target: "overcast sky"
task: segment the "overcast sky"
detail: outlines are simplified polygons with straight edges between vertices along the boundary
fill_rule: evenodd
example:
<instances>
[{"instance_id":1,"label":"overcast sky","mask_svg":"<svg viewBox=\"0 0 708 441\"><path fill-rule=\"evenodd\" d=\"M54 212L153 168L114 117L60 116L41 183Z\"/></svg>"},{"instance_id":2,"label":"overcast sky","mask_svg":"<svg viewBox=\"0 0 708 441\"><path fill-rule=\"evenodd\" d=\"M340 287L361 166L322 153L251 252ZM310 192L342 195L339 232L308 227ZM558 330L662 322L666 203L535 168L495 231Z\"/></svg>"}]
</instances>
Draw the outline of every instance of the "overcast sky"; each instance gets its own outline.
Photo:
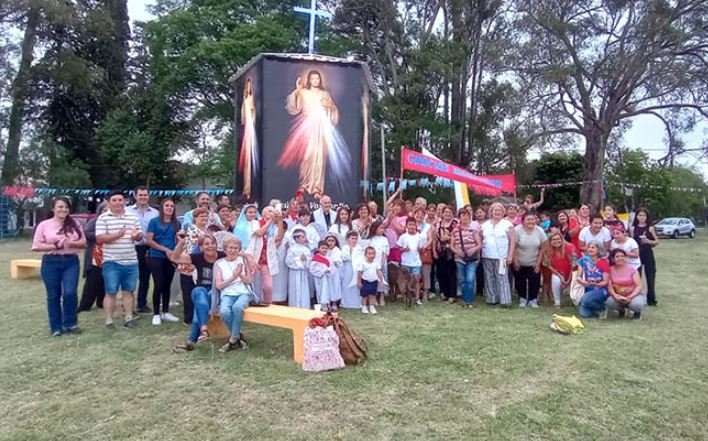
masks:
<instances>
[{"instance_id":1,"label":"overcast sky","mask_svg":"<svg viewBox=\"0 0 708 441\"><path fill-rule=\"evenodd\" d=\"M658 159L665 155L666 151L665 139L665 131L662 124L657 118L649 116L642 116L633 119L633 127L625 134L624 141L626 146L633 149L640 148L649 154L651 158ZM131 20L144 21L149 20L151 16L146 7L154 2L149 0L128 0L129 13ZM688 149L700 147L703 138L708 137L708 122L704 121L689 135L683 137ZM679 161L685 165L697 167L703 173L704 177L708 177L708 161L698 162L696 157L691 155L685 155Z\"/></svg>"}]
</instances>

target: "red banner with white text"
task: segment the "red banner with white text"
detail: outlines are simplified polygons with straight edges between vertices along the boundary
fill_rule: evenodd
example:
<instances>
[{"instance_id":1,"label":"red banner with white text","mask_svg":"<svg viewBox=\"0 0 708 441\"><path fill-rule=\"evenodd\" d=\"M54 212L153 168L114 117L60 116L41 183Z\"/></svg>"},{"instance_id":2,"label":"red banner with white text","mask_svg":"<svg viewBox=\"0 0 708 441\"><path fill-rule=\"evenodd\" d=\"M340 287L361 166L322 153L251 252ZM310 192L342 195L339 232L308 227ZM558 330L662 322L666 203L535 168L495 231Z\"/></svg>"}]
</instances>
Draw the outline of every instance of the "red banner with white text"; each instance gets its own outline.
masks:
<instances>
[{"instance_id":1,"label":"red banner with white text","mask_svg":"<svg viewBox=\"0 0 708 441\"><path fill-rule=\"evenodd\" d=\"M474 174L461 167L433 158L412 150L403 148L401 152L401 163L404 170L416 171L453 180L467 184L468 188L479 194L490 196L499 196L503 191L500 185L496 185L488 180Z\"/></svg>"}]
</instances>

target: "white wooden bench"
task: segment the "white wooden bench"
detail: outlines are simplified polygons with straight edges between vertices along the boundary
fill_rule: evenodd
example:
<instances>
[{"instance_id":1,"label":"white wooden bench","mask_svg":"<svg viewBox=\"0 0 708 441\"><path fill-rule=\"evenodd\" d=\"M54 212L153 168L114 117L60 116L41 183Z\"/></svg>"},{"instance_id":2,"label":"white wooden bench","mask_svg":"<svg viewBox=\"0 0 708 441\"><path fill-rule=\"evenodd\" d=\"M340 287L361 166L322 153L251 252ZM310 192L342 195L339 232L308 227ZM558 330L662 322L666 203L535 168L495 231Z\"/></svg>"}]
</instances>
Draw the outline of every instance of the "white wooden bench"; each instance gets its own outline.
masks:
<instances>
[{"instance_id":1,"label":"white wooden bench","mask_svg":"<svg viewBox=\"0 0 708 441\"><path fill-rule=\"evenodd\" d=\"M293 357L296 363L302 364L304 355L304 332L310 320L313 318L322 316L325 312L318 312L314 310L275 305L250 307L244 311L244 321L259 324L267 325L282 328L291 329L293 333ZM219 316L217 316L209 320L208 328L211 337L221 338L230 336L229 330Z\"/></svg>"},{"instance_id":2,"label":"white wooden bench","mask_svg":"<svg viewBox=\"0 0 708 441\"><path fill-rule=\"evenodd\" d=\"M12 279L23 279L33 277L39 277L39 271L41 267L41 260L35 259L20 259L16 260L11 260L10 264L11 276Z\"/></svg>"}]
</instances>

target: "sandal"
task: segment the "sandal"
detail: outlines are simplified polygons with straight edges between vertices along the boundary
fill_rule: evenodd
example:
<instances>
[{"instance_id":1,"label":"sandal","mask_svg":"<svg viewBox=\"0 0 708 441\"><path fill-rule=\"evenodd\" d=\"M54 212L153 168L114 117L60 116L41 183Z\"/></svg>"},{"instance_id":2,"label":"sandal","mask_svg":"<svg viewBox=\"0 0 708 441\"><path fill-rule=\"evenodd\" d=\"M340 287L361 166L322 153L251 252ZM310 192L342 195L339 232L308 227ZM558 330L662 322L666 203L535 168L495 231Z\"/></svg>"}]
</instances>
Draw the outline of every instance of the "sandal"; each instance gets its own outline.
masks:
<instances>
[{"instance_id":1,"label":"sandal","mask_svg":"<svg viewBox=\"0 0 708 441\"><path fill-rule=\"evenodd\" d=\"M207 329L200 331L200 333L198 337L198 342L209 339L211 337Z\"/></svg>"},{"instance_id":2,"label":"sandal","mask_svg":"<svg viewBox=\"0 0 708 441\"><path fill-rule=\"evenodd\" d=\"M238 348L239 346L239 342L233 343L232 343L228 341L221 347L220 347L218 351L222 353L230 352L231 351Z\"/></svg>"},{"instance_id":3,"label":"sandal","mask_svg":"<svg viewBox=\"0 0 708 441\"><path fill-rule=\"evenodd\" d=\"M177 345L172 348L172 352L175 353L182 353L190 351L196 349L196 344L188 341L188 342L180 344Z\"/></svg>"}]
</instances>

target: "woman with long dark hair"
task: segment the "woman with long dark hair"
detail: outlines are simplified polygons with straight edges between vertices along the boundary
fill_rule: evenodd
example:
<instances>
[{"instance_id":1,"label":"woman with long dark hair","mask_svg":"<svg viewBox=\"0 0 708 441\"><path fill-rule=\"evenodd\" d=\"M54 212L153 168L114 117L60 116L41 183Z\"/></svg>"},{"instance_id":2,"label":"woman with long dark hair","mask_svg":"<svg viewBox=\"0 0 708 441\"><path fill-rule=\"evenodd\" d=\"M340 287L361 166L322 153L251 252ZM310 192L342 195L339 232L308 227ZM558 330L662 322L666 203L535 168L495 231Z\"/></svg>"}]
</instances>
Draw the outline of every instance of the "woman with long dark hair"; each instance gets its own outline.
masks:
<instances>
[{"instance_id":1,"label":"woman with long dark hair","mask_svg":"<svg viewBox=\"0 0 708 441\"><path fill-rule=\"evenodd\" d=\"M171 286L175 271L175 267L168 257L175 248L177 240L177 233L181 227L176 217L174 200L166 198L161 201L159 209L159 216L151 220L148 226L146 243L150 248L148 256L148 264L153 280L153 325L160 325L162 321L177 322L178 318L169 312L169 303L171 291Z\"/></svg>"},{"instance_id":2,"label":"woman with long dark hair","mask_svg":"<svg viewBox=\"0 0 708 441\"><path fill-rule=\"evenodd\" d=\"M630 236L634 238L639 245L639 256L642 263L638 270L641 277L642 270L645 272L647 284L647 305L656 307L657 303L655 290L656 264L653 250L659 243L658 236L652 224L652 220L650 214L646 208L639 208L636 212L630 232Z\"/></svg>"},{"instance_id":3,"label":"woman with long dark hair","mask_svg":"<svg viewBox=\"0 0 708 441\"><path fill-rule=\"evenodd\" d=\"M103 300L105 295L105 291L102 270L102 244L98 244L96 240L96 224L98 217L108 209L108 202L104 201L99 206L97 210L96 216L89 220L84 227L84 231L86 239L86 248L85 250L83 274L85 279L81 299L79 303L78 312L89 311L95 302L98 308L103 308Z\"/></svg>"},{"instance_id":4,"label":"woman with long dark hair","mask_svg":"<svg viewBox=\"0 0 708 441\"><path fill-rule=\"evenodd\" d=\"M47 292L47 306L51 336L60 336L64 333L80 333L77 323L77 292L80 269L78 254L80 250L86 248L86 238L82 229L70 215L70 202L68 198L60 196L54 199L52 206L52 215L35 228L32 246L32 251L43 252L41 271L41 276Z\"/></svg>"}]
</instances>

